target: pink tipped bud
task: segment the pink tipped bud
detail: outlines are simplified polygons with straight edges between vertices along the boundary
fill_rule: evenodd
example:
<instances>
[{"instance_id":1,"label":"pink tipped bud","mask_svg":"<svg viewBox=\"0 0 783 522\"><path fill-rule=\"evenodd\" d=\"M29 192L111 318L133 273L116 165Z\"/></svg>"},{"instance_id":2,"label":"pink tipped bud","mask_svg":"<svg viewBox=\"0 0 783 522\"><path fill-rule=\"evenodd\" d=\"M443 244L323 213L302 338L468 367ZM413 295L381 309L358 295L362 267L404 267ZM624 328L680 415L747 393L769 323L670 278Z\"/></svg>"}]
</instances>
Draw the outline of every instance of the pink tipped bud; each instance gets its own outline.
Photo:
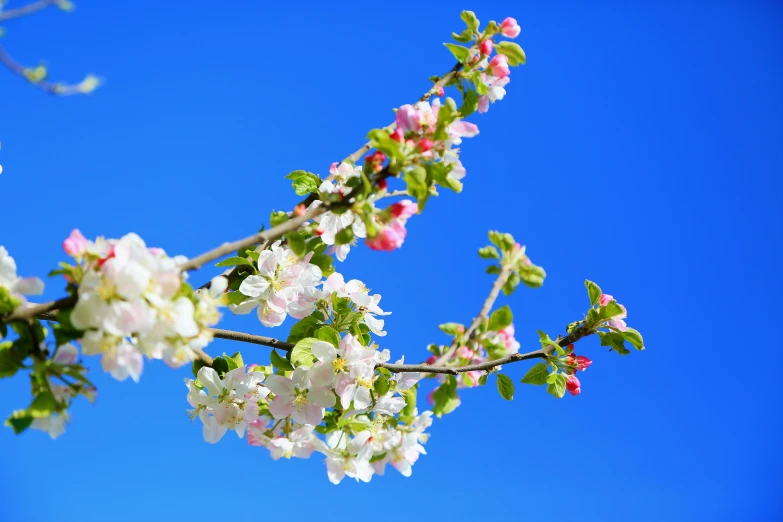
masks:
<instances>
[{"instance_id":1,"label":"pink tipped bud","mask_svg":"<svg viewBox=\"0 0 783 522\"><path fill-rule=\"evenodd\" d=\"M576 361L577 369L583 371L589 366L592 364L592 360L584 356L580 355L576 357Z\"/></svg>"},{"instance_id":2,"label":"pink tipped bud","mask_svg":"<svg viewBox=\"0 0 783 522\"><path fill-rule=\"evenodd\" d=\"M432 355L426 360L426 364L432 365L433 364L436 362L437 362L438 358L436 355Z\"/></svg>"},{"instance_id":3,"label":"pink tipped bud","mask_svg":"<svg viewBox=\"0 0 783 522\"><path fill-rule=\"evenodd\" d=\"M479 50L482 55L486 56L490 55L494 47L493 41L489 39L488 40L484 40L479 46Z\"/></svg>"},{"instance_id":4,"label":"pink tipped bud","mask_svg":"<svg viewBox=\"0 0 783 522\"><path fill-rule=\"evenodd\" d=\"M504 55L498 54L489 62L489 66L492 73L496 77L501 79L506 77L510 74L510 70L508 64L508 58Z\"/></svg>"},{"instance_id":5,"label":"pink tipped bud","mask_svg":"<svg viewBox=\"0 0 783 522\"><path fill-rule=\"evenodd\" d=\"M579 379L573 375L569 375L566 379L566 385L567 389L572 395L576 396L580 394L581 390L580 386L581 386Z\"/></svg>"},{"instance_id":6,"label":"pink tipped bud","mask_svg":"<svg viewBox=\"0 0 783 522\"><path fill-rule=\"evenodd\" d=\"M73 229L68 238L65 239L62 246L66 253L71 256L77 256L82 255L85 253L88 241L78 229Z\"/></svg>"},{"instance_id":7,"label":"pink tipped bud","mask_svg":"<svg viewBox=\"0 0 783 522\"><path fill-rule=\"evenodd\" d=\"M306 210L305 205L300 203L295 208L293 212L294 215L298 217L304 215L305 211Z\"/></svg>"},{"instance_id":8,"label":"pink tipped bud","mask_svg":"<svg viewBox=\"0 0 783 522\"><path fill-rule=\"evenodd\" d=\"M365 157L365 162L369 164L371 168L374 172L380 172L383 168L383 164L386 158L384 154L379 151L375 151L375 152Z\"/></svg>"},{"instance_id":9,"label":"pink tipped bud","mask_svg":"<svg viewBox=\"0 0 783 522\"><path fill-rule=\"evenodd\" d=\"M340 163L338 162L333 162L330 166L330 167L329 171L331 175L336 176L337 176L338 172L338 167Z\"/></svg>"},{"instance_id":10,"label":"pink tipped bud","mask_svg":"<svg viewBox=\"0 0 783 522\"><path fill-rule=\"evenodd\" d=\"M392 251L402 246L407 233L404 224L402 220L395 219L390 222L388 226L381 228L374 237L368 238L364 241L370 249L381 251Z\"/></svg>"},{"instance_id":11,"label":"pink tipped bud","mask_svg":"<svg viewBox=\"0 0 783 522\"><path fill-rule=\"evenodd\" d=\"M318 227L314 230L314 233L315 235L320 237L324 232L324 231L322 228Z\"/></svg>"},{"instance_id":12,"label":"pink tipped bud","mask_svg":"<svg viewBox=\"0 0 783 522\"><path fill-rule=\"evenodd\" d=\"M418 147L420 151L425 152L431 150L434 144L433 140L425 138L426 139L421 139L419 142Z\"/></svg>"},{"instance_id":13,"label":"pink tipped bud","mask_svg":"<svg viewBox=\"0 0 783 522\"><path fill-rule=\"evenodd\" d=\"M465 331L465 330L464 326L459 326L457 327L457 331L459 334L463 334Z\"/></svg>"},{"instance_id":14,"label":"pink tipped bud","mask_svg":"<svg viewBox=\"0 0 783 522\"><path fill-rule=\"evenodd\" d=\"M390 134L390 138L395 141L402 143L404 140L404 133L402 129L398 127L391 133Z\"/></svg>"},{"instance_id":15,"label":"pink tipped bud","mask_svg":"<svg viewBox=\"0 0 783 522\"><path fill-rule=\"evenodd\" d=\"M501 22L500 26L502 35L508 38L515 38L521 33L521 28L517 22L514 18L508 17Z\"/></svg>"},{"instance_id":16,"label":"pink tipped bud","mask_svg":"<svg viewBox=\"0 0 783 522\"><path fill-rule=\"evenodd\" d=\"M614 300L613 296L608 294L602 294L599 299L599 304L602 308L603 307L609 304L610 302Z\"/></svg>"},{"instance_id":17,"label":"pink tipped bud","mask_svg":"<svg viewBox=\"0 0 783 522\"><path fill-rule=\"evenodd\" d=\"M380 190L387 190L388 184L387 180L385 178L378 181L377 186Z\"/></svg>"},{"instance_id":18,"label":"pink tipped bud","mask_svg":"<svg viewBox=\"0 0 783 522\"><path fill-rule=\"evenodd\" d=\"M443 96L445 92L443 87L439 85L439 86L436 87L436 95L439 96Z\"/></svg>"},{"instance_id":19,"label":"pink tipped bud","mask_svg":"<svg viewBox=\"0 0 783 522\"><path fill-rule=\"evenodd\" d=\"M391 205L388 210L394 218L403 220L404 221L413 215L418 213L418 206L413 200L405 199Z\"/></svg>"}]
</instances>

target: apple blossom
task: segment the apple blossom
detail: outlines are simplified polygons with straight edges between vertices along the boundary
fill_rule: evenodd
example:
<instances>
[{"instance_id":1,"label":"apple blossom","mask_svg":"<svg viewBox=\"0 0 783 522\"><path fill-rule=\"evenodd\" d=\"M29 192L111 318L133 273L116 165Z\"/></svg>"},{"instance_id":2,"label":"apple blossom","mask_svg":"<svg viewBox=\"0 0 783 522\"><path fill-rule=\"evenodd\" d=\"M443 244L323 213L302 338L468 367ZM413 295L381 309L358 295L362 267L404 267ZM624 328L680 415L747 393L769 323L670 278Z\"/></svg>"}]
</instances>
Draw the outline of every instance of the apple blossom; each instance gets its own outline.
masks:
<instances>
[{"instance_id":1,"label":"apple blossom","mask_svg":"<svg viewBox=\"0 0 783 522\"><path fill-rule=\"evenodd\" d=\"M510 17L508 17L502 21L500 25L501 33L504 36L508 38L515 38L521 33L521 28L515 19Z\"/></svg>"},{"instance_id":2,"label":"apple blossom","mask_svg":"<svg viewBox=\"0 0 783 522\"><path fill-rule=\"evenodd\" d=\"M39 295L43 293L44 285L43 281L37 278L32 277L28 278L22 278L17 275L17 267L14 259L2 245L0 245L0 289L6 289L10 296L14 297L17 303L16 306L25 302L23 295Z\"/></svg>"},{"instance_id":3,"label":"apple blossom","mask_svg":"<svg viewBox=\"0 0 783 522\"><path fill-rule=\"evenodd\" d=\"M491 39L487 39L487 40L482 41L480 45L479 46L479 50L482 55L487 56L491 54L494 47L493 41Z\"/></svg>"},{"instance_id":4,"label":"apple blossom","mask_svg":"<svg viewBox=\"0 0 783 522\"><path fill-rule=\"evenodd\" d=\"M510 70L508 64L508 58L504 55L498 54L490 60L489 65L492 75L493 75L499 78L505 78L510 74Z\"/></svg>"},{"instance_id":5,"label":"apple blossom","mask_svg":"<svg viewBox=\"0 0 783 522\"><path fill-rule=\"evenodd\" d=\"M300 424L318 425L324 417L324 408L332 407L335 401L331 391L325 387L312 386L309 380L307 368L296 368L290 380L279 375L270 375L266 382L266 386L276 396L269 404L269 409L275 419L283 418L290 415L294 421Z\"/></svg>"},{"instance_id":6,"label":"apple blossom","mask_svg":"<svg viewBox=\"0 0 783 522\"><path fill-rule=\"evenodd\" d=\"M579 395L581 393L580 382L578 378L574 375L568 375L566 378L566 385L568 392L575 396Z\"/></svg>"}]
</instances>

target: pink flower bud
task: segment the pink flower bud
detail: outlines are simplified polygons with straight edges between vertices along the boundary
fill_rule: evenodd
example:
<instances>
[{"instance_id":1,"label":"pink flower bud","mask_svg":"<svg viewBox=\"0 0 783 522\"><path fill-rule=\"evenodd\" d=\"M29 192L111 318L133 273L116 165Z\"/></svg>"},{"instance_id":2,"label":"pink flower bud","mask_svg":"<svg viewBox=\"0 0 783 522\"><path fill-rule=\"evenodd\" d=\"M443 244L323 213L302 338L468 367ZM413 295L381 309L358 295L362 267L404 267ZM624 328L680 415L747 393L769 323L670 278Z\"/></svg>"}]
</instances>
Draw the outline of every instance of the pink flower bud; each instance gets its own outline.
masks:
<instances>
[{"instance_id":1,"label":"pink flower bud","mask_svg":"<svg viewBox=\"0 0 783 522\"><path fill-rule=\"evenodd\" d=\"M366 156L365 161L370 165L371 169L375 172L380 172L383 168L383 163L386 158L384 154L379 151L375 151L374 153Z\"/></svg>"},{"instance_id":2,"label":"pink flower bud","mask_svg":"<svg viewBox=\"0 0 783 522\"><path fill-rule=\"evenodd\" d=\"M501 79L506 77L510 74L510 70L508 64L508 58L504 55L499 54L492 58L489 64L490 69L493 75Z\"/></svg>"},{"instance_id":3,"label":"pink flower bud","mask_svg":"<svg viewBox=\"0 0 783 522\"><path fill-rule=\"evenodd\" d=\"M465 330L464 326L461 326L461 325L457 327L457 331L459 334L463 334L465 331Z\"/></svg>"},{"instance_id":4,"label":"pink flower bud","mask_svg":"<svg viewBox=\"0 0 783 522\"><path fill-rule=\"evenodd\" d=\"M331 175L336 176L338 175L338 167L340 163L338 162L333 162L330 166L330 167L329 171Z\"/></svg>"},{"instance_id":5,"label":"pink flower bud","mask_svg":"<svg viewBox=\"0 0 783 522\"><path fill-rule=\"evenodd\" d=\"M295 208L293 212L294 215L298 217L304 215L305 211L306 210L305 205L300 203Z\"/></svg>"},{"instance_id":6,"label":"pink flower bud","mask_svg":"<svg viewBox=\"0 0 783 522\"><path fill-rule=\"evenodd\" d=\"M433 364L436 362L437 362L438 358L436 355L432 355L426 360L426 364L432 365Z\"/></svg>"},{"instance_id":7,"label":"pink flower bud","mask_svg":"<svg viewBox=\"0 0 783 522\"><path fill-rule=\"evenodd\" d=\"M566 379L566 385L567 389L572 395L576 396L581 393L580 382L578 378L573 375L569 375Z\"/></svg>"},{"instance_id":8,"label":"pink flower bud","mask_svg":"<svg viewBox=\"0 0 783 522\"><path fill-rule=\"evenodd\" d=\"M73 229L69 237L65 239L62 246L66 253L71 256L79 256L85 253L88 241L78 229Z\"/></svg>"},{"instance_id":9,"label":"pink flower bud","mask_svg":"<svg viewBox=\"0 0 783 522\"><path fill-rule=\"evenodd\" d=\"M55 364L69 365L75 363L78 357L78 349L73 344L67 343L57 348L57 350L52 360Z\"/></svg>"},{"instance_id":10,"label":"pink flower bud","mask_svg":"<svg viewBox=\"0 0 783 522\"><path fill-rule=\"evenodd\" d=\"M458 356L464 359L472 359L474 352L466 346L463 346L459 348L458 352Z\"/></svg>"},{"instance_id":11,"label":"pink flower bud","mask_svg":"<svg viewBox=\"0 0 783 522\"><path fill-rule=\"evenodd\" d=\"M386 190L388 186L388 183L386 179L385 178L378 181L377 186L379 190Z\"/></svg>"},{"instance_id":12,"label":"pink flower bud","mask_svg":"<svg viewBox=\"0 0 783 522\"><path fill-rule=\"evenodd\" d=\"M405 199L390 205L389 210L393 217L404 221L413 215L418 213L418 206L413 200Z\"/></svg>"},{"instance_id":13,"label":"pink flower bud","mask_svg":"<svg viewBox=\"0 0 783 522\"><path fill-rule=\"evenodd\" d=\"M398 127L391 133L390 134L390 138L395 141L402 143L404 139L404 133L402 129Z\"/></svg>"},{"instance_id":14,"label":"pink flower bud","mask_svg":"<svg viewBox=\"0 0 783 522\"><path fill-rule=\"evenodd\" d=\"M583 371L589 366L592 364L592 360L591 360L585 356L579 355L580 356L576 356L576 361L577 369Z\"/></svg>"},{"instance_id":15,"label":"pink flower bud","mask_svg":"<svg viewBox=\"0 0 783 522\"><path fill-rule=\"evenodd\" d=\"M381 228L374 237L365 239L365 242L370 249L382 251L392 251L400 247L403 243L407 233L403 223L399 220L395 219L387 226Z\"/></svg>"},{"instance_id":16,"label":"pink flower bud","mask_svg":"<svg viewBox=\"0 0 783 522\"><path fill-rule=\"evenodd\" d=\"M431 150L434 144L433 140L425 138L419 141L418 147L420 151L425 152Z\"/></svg>"},{"instance_id":17,"label":"pink flower bud","mask_svg":"<svg viewBox=\"0 0 783 522\"><path fill-rule=\"evenodd\" d=\"M599 306L604 307L614 300L613 296L608 294L602 294L599 299Z\"/></svg>"},{"instance_id":18,"label":"pink flower bud","mask_svg":"<svg viewBox=\"0 0 783 522\"><path fill-rule=\"evenodd\" d=\"M490 39L486 40L484 40L479 46L479 50L482 55L486 56L490 55L494 47L493 41Z\"/></svg>"},{"instance_id":19,"label":"pink flower bud","mask_svg":"<svg viewBox=\"0 0 783 522\"><path fill-rule=\"evenodd\" d=\"M515 19L510 17L508 17L502 21L500 25L502 35L508 38L515 38L521 33L521 28Z\"/></svg>"},{"instance_id":20,"label":"pink flower bud","mask_svg":"<svg viewBox=\"0 0 783 522\"><path fill-rule=\"evenodd\" d=\"M439 85L439 86L436 87L436 95L439 96L443 96L445 92L443 87Z\"/></svg>"}]
</instances>

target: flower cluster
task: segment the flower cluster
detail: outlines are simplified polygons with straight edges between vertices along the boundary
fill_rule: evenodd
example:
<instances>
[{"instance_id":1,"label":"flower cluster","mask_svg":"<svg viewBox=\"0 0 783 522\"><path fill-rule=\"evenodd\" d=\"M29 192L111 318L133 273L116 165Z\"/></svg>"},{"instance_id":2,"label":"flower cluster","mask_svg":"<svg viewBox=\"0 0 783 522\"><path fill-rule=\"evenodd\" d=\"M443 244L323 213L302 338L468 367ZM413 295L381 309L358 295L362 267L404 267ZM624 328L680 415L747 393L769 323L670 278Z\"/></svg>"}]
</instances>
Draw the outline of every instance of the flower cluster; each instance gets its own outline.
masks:
<instances>
[{"instance_id":1,"label":"flower cluster","mask_svg":"<svg viewBox=\"0 0 783 522\"><path fill-rule=\"evenodd\" d=\"M44 285L40 279L34 277L22 278L17 275L17 267L14 258L10 256L6 248L0 245L0 314L5 313L9 313L19 306L25 303L24 295L39 295L43 293Z\"/></svg>"},{"instance_id":2,"label":"flower cluster","mask_svg":"<svg viewBox=\"0 0 783 522\"><path fill-rule=\"evenodd\" d=\"M315 450L325 455L329 479L337 484L346 476L367 482L375 474L383 474L386 464L390 464L406 476L410 475L412 465L425 450L421 444L428 438L423 432L430 424L431 411L417 416L414 403L406 415L401 415L407 404L403 394L413 391L421 375L410 373L395 375L376 366L389 360L388 350L379 351L373 346L364 346L351 333L340 337L332 329L331 342L309 337L296 344L290 360L278 361L276 374L271 367L255 367L248 371L237 363L221 377L213 368L203 367L198 371L196 380L186 380L192 418L199 417L203 424L203 432L206 442L215 443L229 430L234 430L241 438L247 429L249 444L268 448L272 458L308 458ZM326 435L323 440L316 434Z\"/></svg>"},{"instance_id":3,"label":"flower cluster","mask_svg":"<svg viewBox=\"0 0 783 522\"><path fill-rule=\"evenodd\" d=\"M367 246L373 250L392 251L398 248L402 245L407 234L405 226L408 219L413 215L418 213L418 206L413 201L405 199L393 204L379 215L385 216L384 221L379 223L378 231L375 236L366 240Z\"/></svg>"},{"instance_id":4,"label":"flower cluster","mask_svg":"<svg viewBox=\"0 0 783 522\"><path fill-rule=\"evenodd\" d=\"M179 367L193 360L198 352L212 340L211 327L219 320L220 296L227 286L227 279L220 277L213 280L209 291L193 292L178 267L186 260L181 256L170 258L160 248L148 248L140 237L132 233L118 239L88 241L77 229L63 243L64 250L75 259L76 265L65 265L61 272L76 288L78 299L70 315L70 321L74 328L84 332L81 342L84 355L101 355L102 368L120 381L130 376L135 382L139 380L143 367L143 356L153 359L163 359L170 367Z\"/></svg>"},{"instance_id":5,"label":"flower cluster","mask_svg":"<svg viewBox=\"0 0 783 522\"><path fill-rule=\"evenodd\" d=\"M312 253L301 259L289 248L284 246L278 241L269 248L258 253L257 266L257 273L247 277L240 285L239 292L248 298L228 307L234 314L247 314L257 307L257 315L263 326L272 327L282 324L287 315L300 319L311 314L315 308L315 303L321 295L316 287L321 281L322 273L319 267L308 262Z\"/></svg>"},{"instance_id":6,"label":"flower cluster","mask_svg":"<svg viewBox=\"0 0 783 522\"><path fill-rule=\"evenodd\" d=\"M347 210L340 215L330 211L324 213L314 219L318 225L315 232L329 248L329 254L334 253L337 259L341 261L345 260L355 239L347 243L340 245L336 244L336 235L344 229L351 228L354 238L365 238L367 234L366 226L362 218L351 210ZM362 171L361 167L353 166L346 162L334 164L330 167L330 176L334 181L326 180L318 187L319 193L347 195L348 190L345 184L352 178L360 178ZM310 207L319 206L323 202L316 200Z\"/></svg>"}]
</instances>

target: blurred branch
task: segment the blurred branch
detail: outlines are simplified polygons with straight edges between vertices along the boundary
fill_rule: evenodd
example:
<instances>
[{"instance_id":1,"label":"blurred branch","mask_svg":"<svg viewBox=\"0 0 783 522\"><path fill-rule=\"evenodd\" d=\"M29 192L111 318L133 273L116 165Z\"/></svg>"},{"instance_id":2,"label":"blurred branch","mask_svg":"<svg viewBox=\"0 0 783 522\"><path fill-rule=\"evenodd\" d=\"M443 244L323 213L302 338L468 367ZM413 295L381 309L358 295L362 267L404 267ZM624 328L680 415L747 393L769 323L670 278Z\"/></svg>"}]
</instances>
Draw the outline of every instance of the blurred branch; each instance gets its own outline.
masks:
<instances>
[{"instance_id":1,"label":"blurred branch","mask_svg":"<svg viewBox=\"0 0 783 522\"><path fill-rule=\"evenodd\" d=\"M58 0L40 0L20 7L3 11L0 11L0 22L28 15L51 6L58 4Z\"/></svg>"},{"instance_id":2,"label":"blurred branch","mask_svg":"<svg viewBox=\"0 0 783 522\"><path fill-rule=\"evenodd\" d=\"M1 45L0 47L0 63L5 66L8 70L42 90L51 94L59 96L66 96L91 93L98 86L100 82L96 76L89 75L81 82L77 84L53 83L44 80L47 71L41 66L34 68L29 68L25 67L11 57Z\"/></svg>"}]
</instances>

